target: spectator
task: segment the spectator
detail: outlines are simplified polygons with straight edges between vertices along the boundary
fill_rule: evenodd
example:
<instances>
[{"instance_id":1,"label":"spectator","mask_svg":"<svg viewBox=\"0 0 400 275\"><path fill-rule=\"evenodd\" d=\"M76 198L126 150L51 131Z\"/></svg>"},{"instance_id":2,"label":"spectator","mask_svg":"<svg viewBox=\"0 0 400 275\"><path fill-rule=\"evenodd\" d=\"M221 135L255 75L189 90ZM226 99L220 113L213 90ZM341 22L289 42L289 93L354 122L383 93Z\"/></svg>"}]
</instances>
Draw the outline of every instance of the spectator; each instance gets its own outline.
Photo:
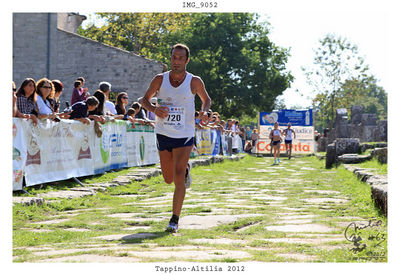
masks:
<instances>
[{"instance_id":1,"label":"spectator","mask_svg":"<svg viewBox=\"0 0 400 275\"><path fill-rule=\"evenodd\" d=\"M142 108L140 103L136 102L134 102L131 106L135 111L135 116L134 114L135 121L141 124L142 125L150 125L153 129L154 127L154 123L146 118L146 116Z\"/></svg>"},{"instance_id":2,"label":"spectator","mask_svg":"<svg viewBox=\"0 0 400 275\"><path fill-rule=\"evenodd\" d=\"M60 111L60 106L61 104L60 99L59 99L62 93L63 89L63 85L61 81L59 80L52 80L52 82L54 89L54 98L51 98L50 102L54 112L59 113Z\"/></svg>"},{"instance_id":3,"label":"spectator","mask_svg":"<svg viewBox=\"0 0 400 275\"><path fill-rule=\"evenodd\" d=\"M124 115L127 113L126 108L126 107L128 104L128 97L127 93L123 92L122 92L118 94L117 97L115 108L118 115Z\"/></svg>"},{"instance_id":4,"label":"spectator","mask_svg":"<svg viewBox=\"0 0 400 275\"><path fill-rule=\"evenodd\" d=\"M131 106L131 108L135 109L135 118L138 119L143 119L143 121L146 117L146 116L142 108L140 103L136 102L134 102Z\"/></svg>"},{"instance_id":5,"label":"spectator","mask_svg":"<svg viewBox=\"0 0 400 275\"><path fill-rule=\"evenodd\" d=\"M253 129L253 131L251 135L252 146L254 147L255 146L256 142L259 138L259 136L257 132L257 129Z\"/></svg>"},{"instance_id":6,"label":"spectator","mask_svg":"<svg viewBox=\"0 0 400 275\"><path fill-rule=\"evenodd\" d=\"M89 111L89 116L94 115L99 116L99 122L103 123L104 125L105 121L105 113L106 115L105 108L105 97L104 93L99 90L97 90L93 95L99 102L99 103L96 108L92 111Z\"/></svg>"},{"instance_id":7,"label":"spectator","mask_svg":"<svg viewBox=\"0 0 400 275\"><path fill-rule=\"evenodd\" d=\"M70 115L70 119L78 120L83 123L88 124L90 124L90 120L91 118L99 122L100 120L99 116L95 115L89 115L89 112L95 110L99 103L98 99L93 96L91 96L86 99L86 101L82 101L78 102L73 105L72 106L72 111Z\"/></svg>"},{"instance_id":8,"label":"spectator","mask_svg":"<svg viewBox=\"0 0 400 275\"><path fill-rule=\"evenodd\" d=\"M244 128L242 126L240 129L239 135L241 139L242 143L242 150L244 150L246 138L246 133Z\"/></svg>"},{"instance_id":9,"label":"spectator","mask_svg":"<svg viewBox=\"0 0 400 275\"><path fill-rule=\"evenodd\" d=\"M251 151L253 148L253 146L251 140L247 140L244 147L244 152L249 153L251 153Z\"/></svg>"},{"instance_id":10,"label":"spectator","mask_svg":"<svg viewBox=\"0 0 400 275\"><path fill-rule=\"evenodd\" d=\"M82 81L77 79L74 83L74 88L72 94L71 101L71 105L75 104L77 102L86 100L88 96L87 92L87 88L83 89L82 86L83 86L83 82Z\"/></svg>"},{"instance_id":11,"label":"spectator","mask_svg":"<svg viewBox=\"0 0 400 275\"><path fill-rule=\"evenodd\" d=\"M37 120L36 116L28 114L24 114L19 111L17 107L17 100L16 91L17 91L15 83L12 80L13 102L13 117L24 118L29 119L27 120L32 119L33 124L35 125L37 124Z\"/></svg>"},{"instance_id":12,"label":"spectator","mask_svg":"<svg viewBox=\"0 0 400 275\"><path fill-rule=\"evenodd\" d=\"M99 85L99 89L105 94L106 98L105 104L107 112L112 115L116 115L117 113L114 103L113 104L110 100L109 102L109 94L111 90L111 84L107 82L101 82Z\"/></svg>"},{"instance_id":13,"label":"spectator","mask_svg":"<svg viewBox=\"0 0 400 275\"><path fill-rule=\"evenodd\" d=\"M76 79L82 82L81 92L86 94L86 96L87 98L90 94L86 91L88 91L88 88L83 88L83 87L85 83L85 81L84 77L79 77Z\"/></svg>"},{"instance_id":14,"label":"spectator","mask_svg":"<svg viewBox=\"0 0 400 275\"><path fill-rule=\"evenodd\" d=\"M52 83L49 79L45 78L41 78L36 84L37 98L38 113L38 117L39 119L43 119L48 118L52 120L56 118L56 115L53 109L49 100L53 98L54 96L54 88Z\"/></svg>"},{"instance_id":15,"label":"spectator","mask_svg":"<svg viewBox=\"0 0 400 275\"><path fill-rule=\"evenodd\" d=\"M252 131L251 130L249 126L247 126L246 129L246 140L251 140L251 137L250 139Z\"/></svg>"},{"instance_id":16,"label":"spectator","mask_svg":"<svg viewBox=\"0 0 400 275\"><path fill-rule=\"evenodd\" d=\"M16 100L17 108L17 109L21 114L28 115L30 120L31 118L35 125L37 122L37 110L36 97L37 99L36 90L36 85L34 79L30 78L26 78L22 83L18 90L16 94L17 98ZM24 117L28 118L27 116Z\"/></svg>"}]
</instances>

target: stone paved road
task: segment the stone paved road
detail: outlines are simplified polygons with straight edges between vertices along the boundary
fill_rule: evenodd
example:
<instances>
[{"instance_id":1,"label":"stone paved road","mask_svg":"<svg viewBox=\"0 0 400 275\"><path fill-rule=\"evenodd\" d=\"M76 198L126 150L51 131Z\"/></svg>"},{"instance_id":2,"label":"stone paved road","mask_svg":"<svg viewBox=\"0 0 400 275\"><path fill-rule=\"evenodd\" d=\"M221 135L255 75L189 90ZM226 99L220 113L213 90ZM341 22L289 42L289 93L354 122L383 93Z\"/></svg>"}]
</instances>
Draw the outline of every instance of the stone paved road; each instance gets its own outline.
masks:
<instances>
[{"instance_id":1,"label":"stone paved road","mask_svg":"<svg viewBox=\"0 0 400 275\"><path fill-rule=\"evenodd\" d=\"M240 171L236 165L219 177L208 178L195 170L212 173L212 169L208 167L195 168L193 172L193 184L186 197L178 234L168 235L163 231L170 216L172 193L172 188L167 192L156 197L141 194L119 195L124 198L123 211L116 208L94 208L66 211L55 217L26 225L24 230L36 232L39 237L48 234L81 234L85 238L77 238L76 242L71 242L23 247L14 247L14 251L28 250L29 257L14 256L14 261L46 262L140 262L163 261L201 261L248 262L259 261L320 262L348 261L356 254L350 250L356 246L345 239L344 232L350 223L366 226L372 217L360 215L358 211L350 212L355 207L351 203L351 197L337 188L335 181L335 171L323 169L323 164L315 166L315 161L310 158L295 158L289 161L285 159L277 166L271 166L271 158L251 158L253 165ZM96 212L103 218L86 224L72 223L74 218ZM102 233L102 225L116 223L122 225L116 234ZM126 213L126 207L135 206L139 211ZM245 163L247 158L237 164ZM204 188L211 184L213 188Z\"/></svg>"}]
</instances>

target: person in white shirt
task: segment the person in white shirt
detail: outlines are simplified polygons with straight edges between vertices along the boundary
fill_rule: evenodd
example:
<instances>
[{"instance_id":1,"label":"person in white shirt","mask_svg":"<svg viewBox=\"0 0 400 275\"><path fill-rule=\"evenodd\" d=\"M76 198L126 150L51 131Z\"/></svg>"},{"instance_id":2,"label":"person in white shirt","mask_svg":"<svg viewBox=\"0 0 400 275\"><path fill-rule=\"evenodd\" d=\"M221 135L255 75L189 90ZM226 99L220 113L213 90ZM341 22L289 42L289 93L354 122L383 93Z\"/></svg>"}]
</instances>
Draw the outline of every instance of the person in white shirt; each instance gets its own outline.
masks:
<instances>
[{"instance_id":1,"label":"person in white shirt","mask_svg":"<svg viewBox=\"0 0 400 275\"><path fill-rule=\"evenodd\" d=\"M211 104L211 100L205 88L205 86L201 78L186 71L186 67L190 59L190 52L188 46L181 44L175 44L171 50L171 71L156 75L151 82L144 96L140 101L143 107L149 111L154 112L156 116L155 123L155 130L157 138L157 145L159 152L161 169L165 181L170 185L173 181L175 186L172 209L172 216L166 231L169 232L177 232L178 228L178 223L186 191L191 182L189 157L193 147L195 131L195 106L194 101L196 93L200 98L202 102L200 114L201 119L205 120ZM158 106L151 104L150 99L157 95Z\"/></svg>"},{"instance_id":2,"label":"person in white shirt","mask_svg":"<svg viewBox=\"0 0 400 275\"><path fill-rule=\"evenodd\" d=\"M288 157L288 159L291 159L292 147L292 140L296 138L296 134L295 133L291 127L291 123L289 122L287 126L287 129L284 130L285 140L285 144L286 150Z\"/></svg>"},{"instance_id":3,"label":"person in white shirt","mask_svg":"<svg viewBox=\"0 0 400 275\"><path fill-rule=\"evenodd\" d=\"M52 120L56 118L56 114L53 110L50 101L47 99L54 97L54 88L52 83L49 79L45 78L41 78L36 84L37 95L38 117L39 119L43 119L48 118Z\"/></svg>"},{"instance_id":4,"label":"person in white shirt","mask_svg":"<svg viewBox=\"0 0 400 275\"><path fill-rule=\"evenodd\" d=\"M99 89L105 94L106 98L106 100L105 105L107 110L110 114L115 115L117 114L114 103L113 104L110 100L109 102L109 94L111 90L111 84L108 82L101 82L99 85Z\"/></svg>"}]
</instances>

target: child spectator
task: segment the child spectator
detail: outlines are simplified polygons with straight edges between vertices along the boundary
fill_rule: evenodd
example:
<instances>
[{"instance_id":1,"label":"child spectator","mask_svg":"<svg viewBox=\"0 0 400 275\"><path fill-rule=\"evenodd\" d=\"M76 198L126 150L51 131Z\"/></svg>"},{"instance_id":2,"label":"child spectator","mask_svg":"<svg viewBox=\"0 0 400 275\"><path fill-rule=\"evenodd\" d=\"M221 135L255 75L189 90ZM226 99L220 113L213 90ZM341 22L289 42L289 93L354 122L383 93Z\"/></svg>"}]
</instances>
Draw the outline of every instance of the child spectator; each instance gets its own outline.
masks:
<instances>
[{"instance_id":1,"label":"child spectator","mask_svg":"<svg viewBox=\"0 0 400 275\"><path fill-rule=\"evenodd\" d=\"M89 115L89 112L95 110L99 103L98 99L93 96L89 96L86 101L82 101L78 102L73 105L72 106L72 111L70 114L70 119L74 119L86 124L90 124L90 118L94 119L96 121L100 121L100 120L99 116L95 115Z\"/></svg>"}]
</instances>

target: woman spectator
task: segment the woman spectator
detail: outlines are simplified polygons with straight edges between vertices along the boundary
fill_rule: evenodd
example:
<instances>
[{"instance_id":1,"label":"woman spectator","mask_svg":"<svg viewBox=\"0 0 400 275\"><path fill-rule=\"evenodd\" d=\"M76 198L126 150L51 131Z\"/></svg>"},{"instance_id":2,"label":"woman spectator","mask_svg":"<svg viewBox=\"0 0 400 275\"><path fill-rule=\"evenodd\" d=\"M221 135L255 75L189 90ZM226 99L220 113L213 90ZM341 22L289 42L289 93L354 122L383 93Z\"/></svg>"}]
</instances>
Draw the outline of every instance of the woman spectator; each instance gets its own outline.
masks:
<instances>
[{"instance_id":1,"label":"woman spectator","mask_svg":"<svg viewBox=\"0 0 400 275\"><path fill-rule=\"evenodd\" d=\"M48 118L52 120L56 118L56 114L54 113L53 109L49 100L50 99L54 98L54 88L52 82L46 78L43 78L38 81L36 85L37 95L38 117L40 119Z\"/></svg>"},{"instance_id":2,"label":"woman spectator","mask_svg":"<svg viewBox=\"0 0 400 275\"><path fill-rule=\"evenodd\" d=\"M106 98L104 94L104 93L99 90L95 90L97 91L92 95L99 101L99 103L96 108L92 111L89 111L89 115L94 115L99 116L99 122L103 123L104 125L105 121L106 109L105 104Z\"/></svg>"},{"instance_id":3,"label":"woman spectator","mask_svg":"<svg viewBox=\"0 0 400 275\"><path fill-rule=\"evenodd\" d=\"M52 80L52 82L54 89L54 98L50 98L50 100L49 100L54 111L54 112L59 113L60 111L60 99L59 99L62 93L63 89L63 85L61 81L59 80Z\"/></svg>"},{"instance_id":4,"label":"woman spectator","mask_svg":"<svg viewBox=\"0 0 400 275\"><path fill-rule=\"evenodd\" d=\"M115 108L117 112L117 115L125 115L127 111L126 112L126 107L128 104L128 97L127 93L123 92L122 92L117 95L117 96Z\"/></svg>"},{"instance_id":5,"label":"woman spectator","mask_svg":"<svg viewBox=\"0 0 400 275\"><path fill-rule=\"evenodd\" d=\"M36 116L32 116L28 114L24 114L22 113L18 110L16 101L17 101L16 91L17 91L15 83L12 81L13 106L13 117L24 118L29 119L27 120L32 119L33 124L35 125L37 124L37 120Z\"/></svg>"},{"instance_id":6,"label":"woman spectator","mask_svg":"<svg viewBox=\"0 0 400 275\"><path fill-rule=\"evenodd\" d=\"M87 89L82 89L83 83L82 81L78 80L77 79L74 83L74 88L72 93L71 104L72 105L80 101L85 101L88 95L87 94Z\"/></svg>"},{"instance_id":7,"label":"woman spectator","mask_svg":"<svg viewBox=\"0 0 400 275\"><path fill-rule=\"evenodd\" d=\"M30 78L26 78L22 83L18 90L16 94L17 98L16 102L18 111L29 116L29 119L33 119L34 123L38 122L36 117L38 113L37 114L36 93L36 85L34 79Z\"/></svg>"}]
</instances>

